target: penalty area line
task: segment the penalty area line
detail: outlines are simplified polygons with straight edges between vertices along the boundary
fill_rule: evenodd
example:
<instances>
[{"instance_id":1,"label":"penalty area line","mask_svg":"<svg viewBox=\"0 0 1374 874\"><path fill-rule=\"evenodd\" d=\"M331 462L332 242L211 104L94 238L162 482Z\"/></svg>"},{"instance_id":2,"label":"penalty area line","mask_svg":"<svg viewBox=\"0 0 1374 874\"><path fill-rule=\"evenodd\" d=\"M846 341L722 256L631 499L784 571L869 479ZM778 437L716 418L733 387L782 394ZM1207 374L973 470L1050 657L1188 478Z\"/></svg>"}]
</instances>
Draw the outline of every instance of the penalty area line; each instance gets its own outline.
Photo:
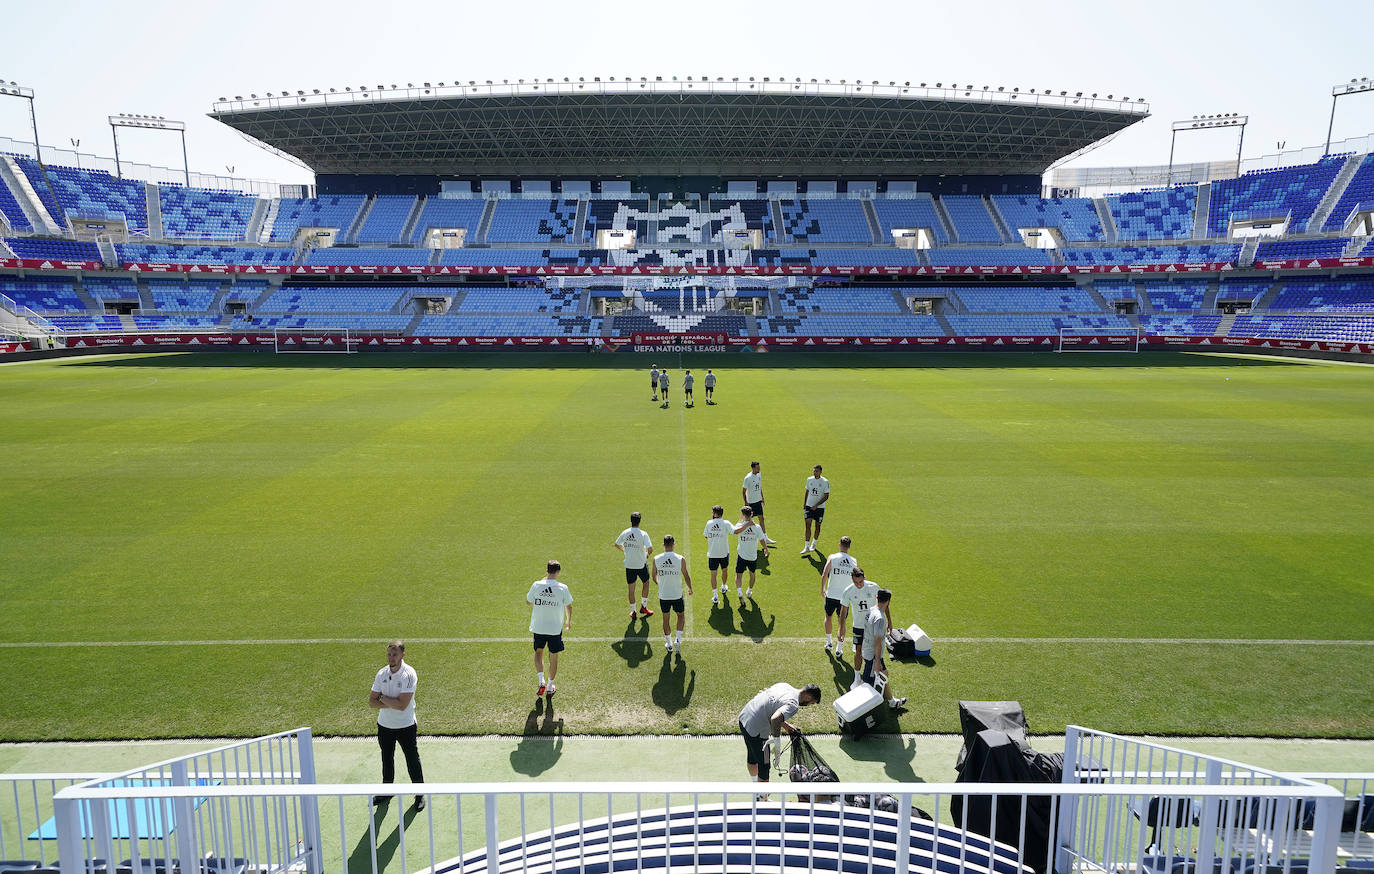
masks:
<instances>
[{"instance_id":1,"label":"penalty area line","mask_svg":"<svg viewBox=\"0 0 1374 874\"><path fill-rule=\"evenodd\" d=\"M936 645L1102 645L1107 644L1221 646L1310 646L1365 647L1374 646L1374 640L1302 639L1065 637L956 637L936 639ZM340 645L372 645L386 642L380 638L339 637L335 638L211 639L183 640L65 641L0 641L0 649L33 648L223 646ZM755 638L744 634L692 637L692 645L714 644L819 643L820 636ZM529 644L530 636L514 637L406 637L407 643L446 644ZM568 643L610 643L651 638L616 636L581 636L565 638Z\"/></svg>"}]
</instances>

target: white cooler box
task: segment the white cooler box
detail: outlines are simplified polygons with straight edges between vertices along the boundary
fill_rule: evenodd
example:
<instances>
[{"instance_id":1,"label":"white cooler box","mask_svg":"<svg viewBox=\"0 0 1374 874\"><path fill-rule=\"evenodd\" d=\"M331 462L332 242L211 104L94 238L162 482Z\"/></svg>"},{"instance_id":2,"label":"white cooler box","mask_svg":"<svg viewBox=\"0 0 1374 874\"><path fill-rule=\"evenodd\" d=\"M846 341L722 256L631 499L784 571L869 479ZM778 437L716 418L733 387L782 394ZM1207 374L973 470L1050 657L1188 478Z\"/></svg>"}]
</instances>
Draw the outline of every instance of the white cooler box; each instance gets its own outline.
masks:
<instances>
[{"instance_id":1,"label":"white cooler box","mask_svg":"<svg viewBox=\"0 0 1374 874\"><path fill-rule=\"evenodd\" d=\"M882 694L871 685L863 683L838 698L832 703L838 718L839 730L858 738L878 724L880 714L876 711L883 702Z\"/></svg>"},{"instance_id":2,"label":"white cooler box","mask_svg":"<svg viewBox=\"0 0 1374 874\"><path fill-rule=\"evenodd\" d=\"M913 624L906 629L908 633L912 636L915 646L915 654L918 658L929 656L932 648L932 642L928 634L921 629L919 625Z\"/></svg>"}]
</instances>

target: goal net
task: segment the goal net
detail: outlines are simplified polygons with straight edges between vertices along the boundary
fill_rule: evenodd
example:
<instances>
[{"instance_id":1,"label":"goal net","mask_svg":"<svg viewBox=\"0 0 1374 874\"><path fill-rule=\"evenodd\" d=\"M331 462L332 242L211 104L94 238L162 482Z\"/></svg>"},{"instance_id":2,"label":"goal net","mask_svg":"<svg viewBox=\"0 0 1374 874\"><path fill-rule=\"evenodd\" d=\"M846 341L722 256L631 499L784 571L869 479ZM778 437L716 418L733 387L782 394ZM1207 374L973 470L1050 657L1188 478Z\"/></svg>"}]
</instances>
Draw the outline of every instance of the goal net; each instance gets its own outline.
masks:
<instances>
[{"instance_id":1,"label":"goal net","mask_svg":"<svg viewBox=\"0 0 1374 874\"><path fill-rule=\"evenodd\" d=\"M277 354L294 353L325 353L348 354L355 353L360 342L359 338L351 334L348 328L321 330L287 329L273 328L274 350Z\"/></svg>"},{"instance_id":2,"label":"goal net","mask_svg":"<svg viewBox=\"0 0 1374 874\"><path fill-rule=\"evenodd\" d=\"M1094 329L1080 329L1060 328L1055 349L1056 352L1139 352L1142 332L1138 330L1127 330L1102 328Z\"/></svg>"}]
</instances>

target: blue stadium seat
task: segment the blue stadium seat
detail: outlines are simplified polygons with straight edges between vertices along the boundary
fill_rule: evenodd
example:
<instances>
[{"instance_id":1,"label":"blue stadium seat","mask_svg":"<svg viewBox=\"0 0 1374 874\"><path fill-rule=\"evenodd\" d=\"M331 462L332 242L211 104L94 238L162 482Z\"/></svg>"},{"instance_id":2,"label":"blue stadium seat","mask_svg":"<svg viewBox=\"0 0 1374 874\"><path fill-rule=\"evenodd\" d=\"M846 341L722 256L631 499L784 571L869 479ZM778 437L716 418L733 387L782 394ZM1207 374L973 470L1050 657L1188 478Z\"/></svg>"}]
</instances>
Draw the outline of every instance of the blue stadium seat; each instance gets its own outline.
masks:
<instances>
[{"instance_id":1,"label":"blue stadium seat","mask_svg":"<svg viewBox=\"0 0 1374 874\"><path fill-rule=\"evenodd\" d=\"M377 195L357 235L355 242L365 244L398 244L402 242L401 235L406 221L413 210L417 200L416 195Z\"/></svg>"},{"instance_id":2,"label":"blue stadium seat","mask_svg":"<svg viewBox=\"0 0 1374 874\"><path fill-rule=\"evenodd\" d=\"M1162 189L1149 190L1106 196L1106 201L1116 227L1118 241L1178 239L1190 239L1193 235L1197 189L1195 185L1183 185Z\"/></svg>"},{"instance_id":3,"label":"blue stadium seat","mask_svg":"<svg viewBox=\"0 0 1374 874\"><path fill-rule=\"evenodd\" d=\"M1065 239L1071 242L1096 242L1105 240L1105 234L1091 198L1059 198L1047 199L1029 196L1009 195L992 196L993 203L1001 213L1015 240L1019 240L1018 229L1047 227L1059 229Z\"/></svg>"},{"instance_id":4,"label":"blue stadium seat","mask_svg":"<svg viewBox=\"0 0 1374 874\"><path fill-rule=\"evenodd\" d=\"M242 241L247 233L251 218L258 202L258 198L235 191L207 190L163 184L159 186L160 206L164 236L170 238L216 239Z\"/></svg>"},{"instance_id":5,"label":"blue stadium seat","mask_svg":"<svg viewBox=\"0 0 1374 874\"><path fill-rule=\"evenodd\" d=\"M910 229L929 228L938 243L945 244L950 242L948 234L938 216L931 194L921 193L911 198L880 197L874 200L873 204L885 242L891 242L894 229Z\"/></svg>"},{"instance_id":6,"label":"blue stadium seat","mask_svg":"<svg viewBox=\"0 0 1374 874\"><path fill-rule=\"evenodd\" d=\"M351 226L366 199L363 195L336 195L316 198L281 198L270 238L272 242L292 242L300 228L307 227L333 228L342 233Z\"/></svg>"},{"instance_id":7,"label":"blue stadium seat","mask_svg":"<svg viewBox=\"0 0 1374 874\"><path fill-rule=\"evenodd\" d=\"M872 233L864 214L862 203L858 200L842 199L784 199L779 201L783 224L781 231L796 242L829 243L872 243Z\"/></svg>"},{"instance_id":8,"label":"blue stadium seat","mask_svg":"<svg viewBox=\"0 0 1374 874\"><path fill-rule=\"evenodd\" d=\"M579 204L578 200L518 200L510 199L497 202L487 234L487 241L497 243L522 242L534 243L549 242L577 242L578 236L574 226Z\"/></svg>"},{"instance_id":9,"label":"blue stadium seat","mask_svg":"<svg viewBox=\"0 0 1374 874\"><path fill-rule=\"evenodd\" d=\"M1365 156L1343 193L1324 224L1323 231L1342 231L1352 212L1359 203L1374 203L1374 153Z\"/></svg>"},{"instance_id":10,"label":"blue stadium seat","mask_svg":"<svg viewBox=\"0 0 1374 874\"><path fill-rule=\"evenodd\" d=\"M969 195L941 196L940 202L944 207L954 227L958 243L1004 243L1002 236L992 218L982 197Z\"/></svg>"},{"instance_id":11,"label":"blue stadium seat","mask_svg":"<svg viewBox=\"0 0 1374 874\"><path fill-rule=\"evenodd\" d=\"M1289 232L1301 232L1346 160L1345 156L1329 156L1313 164L1250 172L1236 178L1216 181L1211 184L1209 227L1209 236L1226 237L1233 213L1242 213L1249 217L1289 217Z\"/></svg>"},{"instance_id":12,"label":"blue stadium seat","mask_svg":"<svg viewBox=\"0 0 1374 874\"><path fill-rule=\"evenodd\" d=\"M414 245L421 243L429 230L439 228L463 228L470 235L474 235L477 229L487 202L478 198L460 198L428 197L425 203L410 236L408 242ZM468 243L475 242L469 238Z\"/></svg>"}]
</instances>

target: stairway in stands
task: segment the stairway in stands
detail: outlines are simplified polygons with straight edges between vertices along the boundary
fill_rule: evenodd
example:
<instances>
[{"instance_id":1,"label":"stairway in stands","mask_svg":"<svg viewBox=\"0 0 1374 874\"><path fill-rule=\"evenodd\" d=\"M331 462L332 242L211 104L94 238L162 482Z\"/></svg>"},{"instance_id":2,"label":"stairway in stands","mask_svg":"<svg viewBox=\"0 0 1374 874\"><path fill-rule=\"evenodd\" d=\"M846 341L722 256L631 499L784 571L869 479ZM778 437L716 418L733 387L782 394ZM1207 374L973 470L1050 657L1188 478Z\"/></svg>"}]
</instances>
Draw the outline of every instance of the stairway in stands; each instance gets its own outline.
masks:
<instances>
[{"instance_id":1,"label":"stairway in stands","mask_svg":"<svg viewBox=\"0 0 1374 874\"><path fill-rule=\"evenodd\" d=\"M368 195L349 227L343 230L340 242L347 244L356 244L358 235L368 215L374 206L377 199L376 195Z\"/></svg>"},{"instance_id":2,"label":"stairway in stands","mask_svg":"<svg viewBox=\"0 0 1374 874\"><path fill-rule=\"evenodd\" d=\"M1364 159L1363 155L1352 154L1348 157L1304 228L1307 233L1320 233L1332 211L1339 202L1350 182ZM1290 228L1289 233L1296 233L1300 229Z\"/></svg>"},{"instance_id":3,"label":"stairway in stands","mask_svg":"<svg viewBox=\"0 0 1374 874\"><path fill-rule=\"evenodd\" d=\"M875 207L870 199L866 198L860 201L871 235L873 244L882 244L886 242L882 236L881 225L877 217Z\"/></svg>"},{"instance_id":4,"label":"stairway in stands","mask_svg":"<svg viewBox=\"0 0 1374 874\"><path fill-rule=\"evenodd\" d=\"M0 155L0 180L8 186L36 233L52 236L60 236L62 231L46 208L26 176L10 155Z\"/></svg>"},{"instance_id":5,"label":"stairway in stands","mask_svg":"<svg viewBox=\"0 0 1374 874\"><path fill-rule=\"evenodd\" d=\"M1196 198L1193 239L1206 239L1209 235L1210 187L1210 182L1205 182L1198 185Z\"/></svg>"},{"instance_id":6,"label":"stairway in stands","mask_svg":"<svg viewBox=\"0 0 1374 874\"><path fill-rule=\"evenodd\" d=\"M145 182L145 197L148 226L148 234L150 239L158 241L164 240L165 236L160 207L160 189L157 184L150 182Z\"/></svg>"},{"instance_id":7,"label":"stairway in stands","mask_svg":"<svg viewBox=\"0 0 1374 874\"><path fill-rule=\"evenodd\" d=\"M1102 198L1094 198L1093 203L1104 231L1104 238L1106 243L1117 243L1119 239L1117 228L1106 199Z\"/></svg>"},{"instance_id":8,"label":"stairway in stands","mask_svg":"<svg viewBox=\"0 0 1374 874\"><path fill-rule=\"evenodd\" d=\"M1237 267L1244 268L1251 267L1254 263L1257 250L1260 241L1258 237L1252 237L1245 240L1243 244L1236 263Z\"/></svg>"},{"instance_id":9,"label":"stairway in stands","mask_svg":"<svg viewBox=\"0 0 1374 874\"><path fill-rule=\"evenodd\" d=\"M985 207L1002 237L1004 243L1020 243L1019 235L1014 235L993 200L985 195L982 199Z\"/></svg>"},{"instance_id":10,"label":"stairway in stands","mask_svg":"<svg viewBox=\"0 0 1374 874\"><path fill-rule=\"evenodd\" d=\"M280 207L280 198L273 198L268 205L267 209L258 232L257 241L262 244L266 244L270 243L275 223Z\"/></svg>"}]
</instances>

